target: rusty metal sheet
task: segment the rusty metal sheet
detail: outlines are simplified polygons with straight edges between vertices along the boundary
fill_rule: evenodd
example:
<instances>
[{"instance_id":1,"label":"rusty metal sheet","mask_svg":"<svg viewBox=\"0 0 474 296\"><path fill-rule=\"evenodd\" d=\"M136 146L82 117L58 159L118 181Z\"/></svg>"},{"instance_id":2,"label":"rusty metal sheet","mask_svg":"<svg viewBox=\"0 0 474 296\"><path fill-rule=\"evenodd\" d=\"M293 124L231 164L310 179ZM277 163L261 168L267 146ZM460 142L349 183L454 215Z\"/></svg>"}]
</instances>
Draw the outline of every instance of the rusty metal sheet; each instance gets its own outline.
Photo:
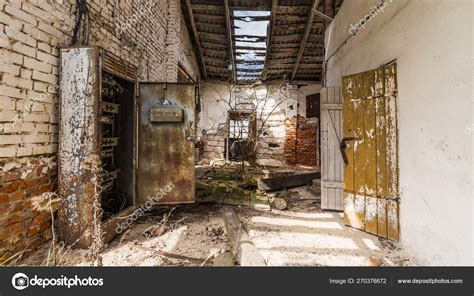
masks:
<instances>
[{"instance_id":1,"label":"rusty metal sheet","mask_svg":"<svg viewBox=\"0 0 474 296\"><path fill-rule=\"evenodd\" d=\"M194 161L195 89L194 84L146 83L141 83L139 87L139 118L137 186L137 203L142 204L154 197L159 198L159 204L193 203L195 199ZM150 109L183 110L183 122L150 122Z\"/></svg>"},{"instance_id":2,"label":"rusty metal sheet","mask_svg":"<svg viewBox=\"0 0 474 296\"><path fill-rule=\"evenodd\" d=\"M100 152L99 137L99 85L100 81L99 72L99 51L95 48L63 48L61 52L60 101L59 154L59 194L63 201L62 207L59 209L57 223L58 234L60 239L78 247L86 247L90 245L92 239L91 220L93 213L94 194L97 184L98 177L95 169Z\"/></svg>"}]
</instances>

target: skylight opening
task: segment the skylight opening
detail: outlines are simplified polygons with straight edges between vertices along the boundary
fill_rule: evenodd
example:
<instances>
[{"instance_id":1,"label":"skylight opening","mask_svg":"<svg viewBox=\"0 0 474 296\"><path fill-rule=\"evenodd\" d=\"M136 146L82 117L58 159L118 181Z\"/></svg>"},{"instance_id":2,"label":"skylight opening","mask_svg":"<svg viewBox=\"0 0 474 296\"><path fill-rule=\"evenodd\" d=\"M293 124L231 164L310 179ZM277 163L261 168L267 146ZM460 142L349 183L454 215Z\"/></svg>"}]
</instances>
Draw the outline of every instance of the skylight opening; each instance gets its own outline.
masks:
<instances>
[{"instance_id":1,"label":"skylight opening","mask_svg":"<svg viewBox=\"0 0 474 296\"><path fill-rule=\"evenodd\" d=\"M237 82L249 83L258 80L261 76L265 60L266 48L267 28L269 23L268 19L270 15L270 11L234 11L234 22L235 58L237 78Z\"/></svg>"}]
</instances>

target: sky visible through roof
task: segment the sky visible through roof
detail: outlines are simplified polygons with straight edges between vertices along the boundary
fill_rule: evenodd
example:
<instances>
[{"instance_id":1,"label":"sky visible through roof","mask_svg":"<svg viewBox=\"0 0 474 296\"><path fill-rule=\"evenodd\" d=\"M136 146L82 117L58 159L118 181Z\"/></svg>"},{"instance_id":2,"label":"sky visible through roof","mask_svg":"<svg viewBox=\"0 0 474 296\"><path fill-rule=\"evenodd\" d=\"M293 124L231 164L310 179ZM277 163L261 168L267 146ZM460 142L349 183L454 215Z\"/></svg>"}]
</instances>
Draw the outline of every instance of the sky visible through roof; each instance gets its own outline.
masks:
<instances>
[{"instance_id":1,"label":"sky visible through roof","mask_svg":"<svg viewBox=\"0 0 474 296\"><path fill-rule=\"evenodd\" d=\"M268 20L260 21L256 21L251 17L264 16L270 16L270 11L234 11L234 16L241 17L248 17L243 20L234 20L235 30L235 43L236 47L243 46L258 47L258 50L250 49L236 49L236 60L244 60L244 62L236 62L237 74L237 80L239 81L256 80L262 75L263 65L265 58L266 42L260 42L257 38L239 37L240 36L245 35L265 37L267 33ZM245 71L247 70L253 70L251 71Z\"/></svg>"}]
</instances>

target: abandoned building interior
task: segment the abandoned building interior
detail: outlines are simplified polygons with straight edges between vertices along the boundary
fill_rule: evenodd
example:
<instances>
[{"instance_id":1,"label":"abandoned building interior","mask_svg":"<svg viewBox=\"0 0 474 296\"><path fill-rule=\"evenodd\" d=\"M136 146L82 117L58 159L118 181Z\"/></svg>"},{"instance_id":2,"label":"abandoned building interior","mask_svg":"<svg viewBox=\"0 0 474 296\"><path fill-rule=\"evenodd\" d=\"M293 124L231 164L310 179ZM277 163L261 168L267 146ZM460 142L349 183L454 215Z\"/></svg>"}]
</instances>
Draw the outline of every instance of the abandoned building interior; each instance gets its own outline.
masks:
<instances>
[{"instance_id":1,"label":"abandoned building interior","mask_svg":"<svg viewBox=\"0 0 474 296\"><path fill-rule=\"evenodd\" d=\"M33 0L0 0L0 252L2 265L204 266L369 266L474 265L473 239L474 225L473 159L474 130L472 80L474 6L472 0Z\"/></svg>"}]
</instances>

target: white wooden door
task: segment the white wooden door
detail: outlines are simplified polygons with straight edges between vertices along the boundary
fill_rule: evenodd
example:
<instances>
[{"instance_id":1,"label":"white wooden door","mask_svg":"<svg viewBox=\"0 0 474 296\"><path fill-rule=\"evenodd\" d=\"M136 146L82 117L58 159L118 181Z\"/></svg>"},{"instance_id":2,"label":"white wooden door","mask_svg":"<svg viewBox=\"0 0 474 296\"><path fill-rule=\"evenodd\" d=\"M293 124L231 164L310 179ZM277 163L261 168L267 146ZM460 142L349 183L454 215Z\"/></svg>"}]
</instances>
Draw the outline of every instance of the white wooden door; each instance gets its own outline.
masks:
<instances>
[{"instance_id":1,"label":"white wooden door","mask_svg":"<svg viewBox=\"0 0 474 296\"><path fill-rule=\"evenodd\" d=\"M344 170L344 163L340 148L340 141L342 137L343 120L342 115L342 99L340 87L330 87L322 89L321 94L321 209L330 210L344 211L344 196L343 192L344 182L343 174Z\"/></svg>"}]
</instances>

